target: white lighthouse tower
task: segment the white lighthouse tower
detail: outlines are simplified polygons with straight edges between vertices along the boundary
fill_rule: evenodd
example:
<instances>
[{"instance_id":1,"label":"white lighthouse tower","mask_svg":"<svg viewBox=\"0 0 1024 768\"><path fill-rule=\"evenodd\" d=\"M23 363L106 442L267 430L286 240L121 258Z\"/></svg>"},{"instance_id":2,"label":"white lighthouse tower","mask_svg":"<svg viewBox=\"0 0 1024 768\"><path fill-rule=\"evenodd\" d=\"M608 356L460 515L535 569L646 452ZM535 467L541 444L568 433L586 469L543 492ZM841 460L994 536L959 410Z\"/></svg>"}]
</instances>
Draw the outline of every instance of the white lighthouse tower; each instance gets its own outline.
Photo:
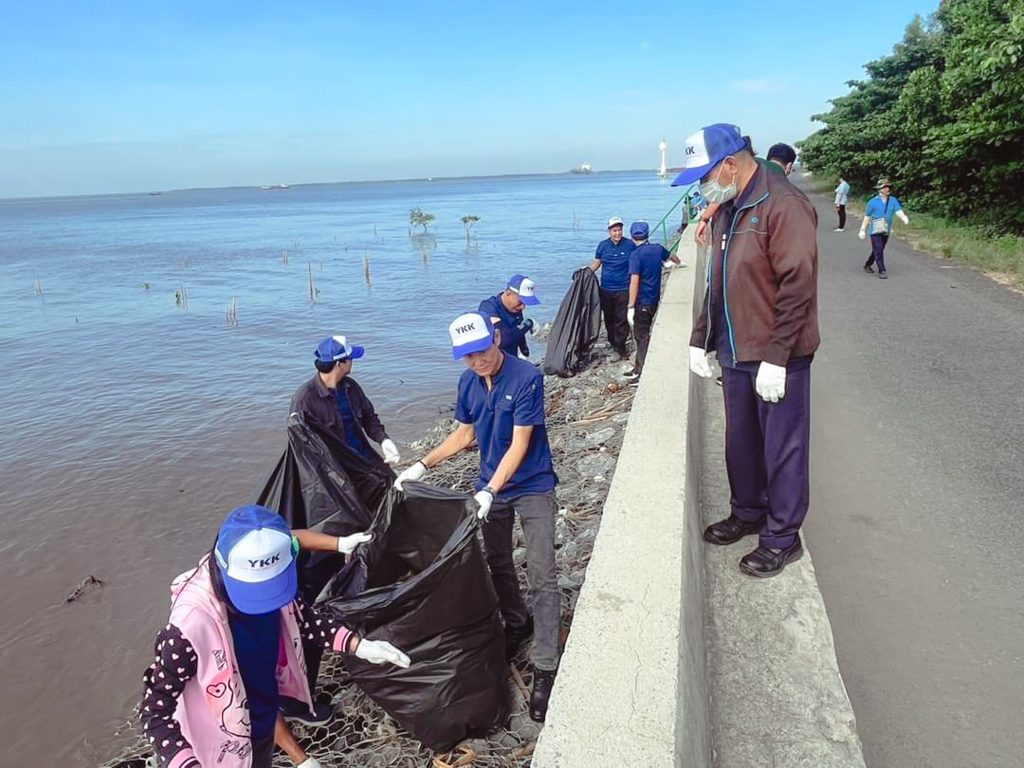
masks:
<instances>
[{"instance_id":1,"label":"white lighthouse tower","mask_svg":"<svg viewBox=\"0 0 1024 768\"><path fill-rule=\"evenodd\" d=\"M661 160L659 172L659 178L666 178L668 174L666 158L666 153L668 146L666 140L662 139L658 146L661 154Z\"/></svg>"}]
</instances>

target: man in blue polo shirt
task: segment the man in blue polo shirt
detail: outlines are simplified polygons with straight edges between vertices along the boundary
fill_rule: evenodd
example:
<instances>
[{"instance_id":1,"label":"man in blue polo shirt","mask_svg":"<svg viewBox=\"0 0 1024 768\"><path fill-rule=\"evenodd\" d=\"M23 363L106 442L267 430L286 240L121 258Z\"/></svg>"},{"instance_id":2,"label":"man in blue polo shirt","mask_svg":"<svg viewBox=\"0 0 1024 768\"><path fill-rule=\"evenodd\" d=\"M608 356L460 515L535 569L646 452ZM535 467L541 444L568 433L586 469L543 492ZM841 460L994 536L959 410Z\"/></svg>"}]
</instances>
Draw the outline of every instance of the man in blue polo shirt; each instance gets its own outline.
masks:
<instances>
[{"instance_id":1,"label":"man in blue polo shirt","mask_svg":"<svg viewBox=\"0 0 1024 768\"><path fill-rule=\"evenodd\" d=\"M601 270L600 289L600 300L609 342L621 360L629 356L627 346L629 329L626 316L628 303L629 275L629 257L635 247L632 241L623 237L623 220L615 215L608 220L608 229L609 237L598 244L595 255L590 267L594 271Z\"/></svg>"},{"instance_id":2,"label":"man in blue polo shirt","mask_svg":"<svg viewBox=\"0 0 1024 768\"><path fill-rule=\"evenodd\" d=\"M537 306L541 302L536 296L536 284L528 277L518 274L510 278L504 291L481 302L478 309L489 318L491 322L499 332L501 350L513 356L518 356L520 351L524 357L530 356L526 336L534 331L534 321L524 317L523 309L527 306Z\"/></svg>"},{"instance_id":3,"label":"man in blue polo shirt","mask_svg":"<svg viewBox=\"0 0 1024 768\"><path fill-rule=\"evenodd\" d=\"M399 475L394 486L400 490L403 482L421 480L431 468L477 443L480 449L480 471L475 499L483 528L487 560L505 624L507 656L511 659L520 645L533 634L534 679L529 713L538 723L544 721L557 667L560 620L560 598L555 567L555 475L546 429L542 374L536 367L500 350L493 325L485 314L470 312L457 317L449 327L454 358L463 360L468 369L460 376L455 415L458 425L443 443ZM534 616L529 614L519 588L512 555L514 513L519 515L526 541L526 559ZM493 500L503 503L491 513Z\"/></svg>"},{"instance_id":4,"label":"man in blue polo shirt","mask_svg":"<svg viewBox=\"0 0 1024 768\"><path fill-rule=\"evenodd\" d=\"M630 234L635 246L629 258L629 271L630 279L628 297L627 322L633 328L637 346L635 365L626 375L635 379L641 375L649 344L651 331L661 294L662 268L670 262L679 265L681 261L660 244L649 242L649 224L643 220L631 224Z\"/></svg>"}]
</instances>

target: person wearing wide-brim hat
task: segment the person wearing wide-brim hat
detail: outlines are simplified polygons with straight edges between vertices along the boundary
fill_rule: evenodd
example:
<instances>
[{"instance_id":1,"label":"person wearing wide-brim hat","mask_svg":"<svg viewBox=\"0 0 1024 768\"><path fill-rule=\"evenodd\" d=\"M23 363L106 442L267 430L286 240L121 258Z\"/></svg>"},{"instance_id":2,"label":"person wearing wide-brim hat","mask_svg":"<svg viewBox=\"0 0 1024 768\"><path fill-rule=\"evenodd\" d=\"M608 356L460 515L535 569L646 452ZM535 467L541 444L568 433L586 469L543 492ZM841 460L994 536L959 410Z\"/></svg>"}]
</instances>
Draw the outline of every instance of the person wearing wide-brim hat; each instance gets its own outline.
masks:
<instances>
[{"instance_id":1,"label":"person wearing wide-brim hat","mask_svg":"<svg viewBox=\"0 0 1024 768\"><path fill-rule=\"evenodd\" d=\"M909 219L903 210L900 202L896 197L891 195L891 182L886 178L881 178L876 185L877 195L868 201L858 237L864 241L870 227L871 252L863 268L866 273L874 273L873 265L877 264L879 278L886 279L888 275L884 259L884 251L893 226L893 218L898 215L904 225L909 225Z\"/></svg>"},{"instance_id":2,"label":"person wearing wide-brim hat","mask_svg":"<svg viewBox=\"0 0 1024 768\"><path fill-rule=\"evenodd\" d=\"M223 520L213 547L195 568L178 576L171 585L172 600L168 623L157 633L154 661L144 674L145 691L140 707L141 730L163 766L178 768L271 768L275 743L301 768L319 768L320 763L296 742L279 709L281 696L289 696L313 708L303 649L306 643L356 656L368 662L408 667L411 659L388 642L365 639L346 627L327 608L305 604L299 595L296 557L300 548L329 550L349 554L372 537L364 532L340 538L310 531L291 531L279 514L255 504L236 508Z\"/></svg>"}]
</instances>

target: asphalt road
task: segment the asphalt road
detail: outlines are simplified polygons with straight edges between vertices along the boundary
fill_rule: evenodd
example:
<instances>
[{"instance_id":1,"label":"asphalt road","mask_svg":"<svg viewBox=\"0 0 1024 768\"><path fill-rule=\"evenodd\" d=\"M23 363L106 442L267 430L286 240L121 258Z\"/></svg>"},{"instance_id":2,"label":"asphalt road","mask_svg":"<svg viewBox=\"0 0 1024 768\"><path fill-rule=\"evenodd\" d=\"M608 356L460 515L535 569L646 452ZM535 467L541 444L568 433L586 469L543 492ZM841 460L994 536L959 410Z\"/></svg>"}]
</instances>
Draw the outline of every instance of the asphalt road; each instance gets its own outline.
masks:
<instances>
[{"instance_id":1,"label":"asphalt road","mask_svg":"<svg viewBox=\"0 0 1024 768\"><path fill-rule=\"evenodd\" d=\"M860 217L851 217L845 233L833 233L837 221L830 199L811 194L819 213L820 321L823 342L813 367L812 500L805 531L833 628L839 664L852 701L868 768L1004 768L1024 765L1024 297L974 271L922 253L895 239L887 247L888 281L861 271L869 248L857 238Z\"/></svg>"}]
</instances>

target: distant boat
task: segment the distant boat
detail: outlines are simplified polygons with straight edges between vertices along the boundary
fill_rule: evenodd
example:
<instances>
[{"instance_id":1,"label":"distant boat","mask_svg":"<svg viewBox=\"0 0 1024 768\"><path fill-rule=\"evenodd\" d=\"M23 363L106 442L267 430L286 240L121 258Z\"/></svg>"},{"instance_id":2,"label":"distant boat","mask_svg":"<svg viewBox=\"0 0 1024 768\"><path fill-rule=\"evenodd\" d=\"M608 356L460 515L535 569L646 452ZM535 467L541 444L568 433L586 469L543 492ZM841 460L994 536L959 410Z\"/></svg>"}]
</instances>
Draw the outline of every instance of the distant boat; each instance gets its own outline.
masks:
<instances>
[{"instance_id":1,"label":"distant boat","mask_svg":"<svg viewBox=\"0 0 1024 768\"><path fill-rule=\"evenodd\" d=\"M584 163L573 167L569 172L576 174L592 174L592 166L588 163Z\"/></svg>"},{"instance_id":2,"label":"distant boat","mask_svg":"<svg viewBox=\"0 0 1024 768\"><path fill-rule=\"evenodd\" d=\"M149 192L148 194L151 196L158 196L163 194L163 193L159 191L154 191L156 192Z\"/></svg>"},{"instance_id":3,"label":"distant boat","mask_svg":"<svg viewBox=\"0 0 1024 768\"><path fill-rule=\"evenodd\" d=\"M275 185L265 185L260 187L261 189L266 190L281 190L290 188L288 184L279 184Z\"/></svg>"}]
</instances>

